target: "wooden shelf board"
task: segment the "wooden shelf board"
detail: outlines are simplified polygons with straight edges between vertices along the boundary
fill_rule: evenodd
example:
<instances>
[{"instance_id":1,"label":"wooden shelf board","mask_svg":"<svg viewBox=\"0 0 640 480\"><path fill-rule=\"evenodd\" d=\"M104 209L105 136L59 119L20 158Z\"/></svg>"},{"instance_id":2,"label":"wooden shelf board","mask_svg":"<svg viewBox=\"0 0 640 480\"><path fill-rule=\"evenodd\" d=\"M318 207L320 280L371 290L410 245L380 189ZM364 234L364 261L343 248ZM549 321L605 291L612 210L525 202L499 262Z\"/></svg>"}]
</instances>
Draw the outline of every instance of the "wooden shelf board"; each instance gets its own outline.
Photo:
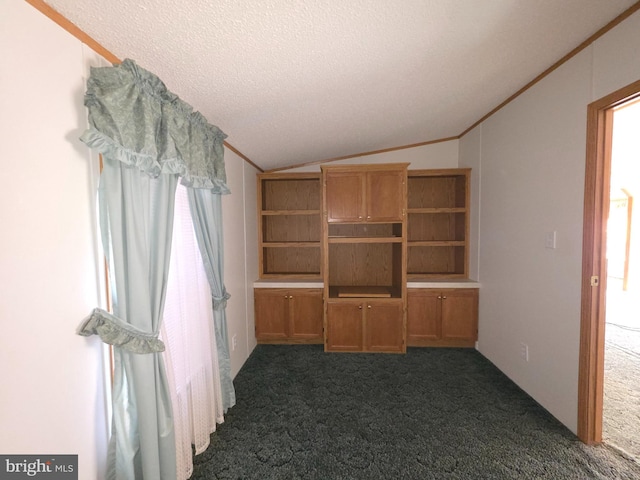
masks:
<instances>
[{"instance_id":1,"label":"wooden shelf board","mask_svg":"<svg viewBox=\"0 0 640 480\"><path fill-rule=\"evenodd\" d=\"M316 280L321 281L322 279L320 272L306 272L302 273L298 272L264 272L259 278L266 279L276 279L289 278L303 280Z\"/></svg>"},{"instance_id":2,"label":"wooden shelf board","mask_svg":"<svg viewBox=\"0 0 640 480\"><path fill-rule=\"evenodd\" d=\"M391 298L392 294L390 289L387 287L365 286L350 286L346 287L338 287L338 298Z\"/></svg>"},{"instance_id":3,"label":"wooden shelf board","mask_svg":"<svg viewBox=\"0 0 640 480\"><path fill-rule=\"evenodd\" d=\"M464 247L467 243L464 241L408 241L406 246L411 247Z\"/></svg>"},{"instance_id":4,"label":"wooden shelf board","mask_svg":"<svg viewBox=\"0 0 640 480\"><path fill-rule=\"evenodd\" d=\"M320 248L320 242L264 242L260 245L264 248L289 248L293 247L300 248Z\"/></svg>"},{"instance_id":5,"label":"wooden shelf board","mask_svg":"<svg viewBox=\"0 0 640 480\"><path fill-rule=\"evenodd\" d=\"M466 213L466 208L462 207L433 207L431 208L408 208L407 211L410 214L428 214L449 213Z\"/></svg>"},{"instance_id":6,"label":"wooden shelf board","mask_svg":"<svg viewBox=\"0 0 640 480\"><path fill-rule=\"evenodd\" d=\"M277 216L292 215L290 216L297 215L320 215L320 209L316 210L264 210L260 213L265 216Z\"/></svg>"},{"instance_id":7,"label":"wooden shelf board","mask_svg":"<svg viewBox=\"0 0 640 480\"><path fill-rule=\"evenodd\" d=\"M449 279L458 279L467 278L464 273L448 272L408 272L407 277L408 281L427 281Z\"/></svg>"},{"instance_id":8,"label":"wooden shelf board","mask_svg":"<svg viewBox=\"0 0 640 480\"><path fill-rule=\"evenodd\" d=\"M330 236L327 241L332 244L343 243L343 244L352 243L359 243L357 244L366 243L402 243L402 237L344 237Z\"/></svg>"}]
</instances>

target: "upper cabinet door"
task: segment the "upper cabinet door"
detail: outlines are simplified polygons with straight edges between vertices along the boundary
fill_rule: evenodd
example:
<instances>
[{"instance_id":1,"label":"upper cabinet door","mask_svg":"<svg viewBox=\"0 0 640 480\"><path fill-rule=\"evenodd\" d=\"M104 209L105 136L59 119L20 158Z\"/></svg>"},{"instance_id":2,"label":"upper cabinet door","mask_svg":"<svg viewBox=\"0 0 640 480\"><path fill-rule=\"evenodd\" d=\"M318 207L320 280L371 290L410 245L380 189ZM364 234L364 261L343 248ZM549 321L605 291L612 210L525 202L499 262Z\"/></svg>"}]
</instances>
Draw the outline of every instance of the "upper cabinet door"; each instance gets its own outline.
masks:
<instances>
[{"instance_id":1,"label":"upper cabinet door","mask_svg":"<svg viewBox=\"0 0 640 480\"><path fill-rule=\"evenodd\" d=\"M342 222L353 223L365 221L366 215L364 205L365 185L363 172L328 172L325 177L326 183L325 193L326 197L327 217L327 222Z\"/></svg>"},{"instance_id":2,"label":"upper cabinet door","mask_svg":"<svg viewBox=\"0 0 640 480\"><path fill-rule=\"evenodd\" d=\"M406 163L390 166L359 166L347 168L341 166L337 167L328 167L325 173L325 200L327 220L329 223L390 222L403 222L406 205Z\"/></svg>"},{"instance_id":3,"label":"upper cabinet door","mask_svg":"<svg viewBox=\"0 0 640 480\"><path fill-rule=\"evenodd\" d=\"M406 172L397 170L393 171L374 171L366 173L366 221L387 222L399 222L403 220L403 212L405 208L405 184Z\"/></svg>"}]
</instances>

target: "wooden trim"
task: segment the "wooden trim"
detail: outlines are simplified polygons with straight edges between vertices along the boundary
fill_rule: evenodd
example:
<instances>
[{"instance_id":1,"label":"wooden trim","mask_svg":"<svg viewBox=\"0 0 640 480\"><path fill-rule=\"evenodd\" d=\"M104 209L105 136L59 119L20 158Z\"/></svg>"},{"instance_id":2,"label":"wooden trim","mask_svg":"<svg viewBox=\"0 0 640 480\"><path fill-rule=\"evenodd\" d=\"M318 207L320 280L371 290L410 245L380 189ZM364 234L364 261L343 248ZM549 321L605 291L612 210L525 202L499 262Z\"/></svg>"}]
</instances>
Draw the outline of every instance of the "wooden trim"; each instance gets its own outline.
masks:
<instances>
[{"instance_id":1,"label":"wooden trim","mask_svg":"<svg viewBox=\"0 0 640 480\"><path fill-rule=\"evenodd\" d=\"M640 103L640 97L636 98L633 98L620 105L617 106L616 109L617 112L621 110L635 106Z\"/></svg>"},{"instance_id":2,"label":"wooden trim","mask_svg":"<svg viewBox=\"0 0 640 480\"><path fill-rule=\"evenodd\" d=\"M464 168L431 169L424 169L408 170L408 178L415 177L428 176L432 177L437 176L451 176L470 175L471 171L471 168L462 167Z\"/></svg>"},{"instance_id":3,"label":"wooden trim","mask_svg":"<svg viewBox=\"0 0 640 480\"><path fill-rule=\"evenodd\" d=\"M118 64L123 61L116 56L90 36L57 11L42 0L24 0L29 4L35 8L76 38L107 60L113 64ZM261 172L265 171L229 143L225 141L224 145L239 156L245 161Z\"/></svg>"},{"instance_id":4,"label":"wooden trim","mask_svg":"<svg viewBox=\"0 0 640 480\"><path fill-rule=\"evenodd\" d=\"M255 168L260 172L263 174L264 170L243 154L241 152L226 141L224 141L224 146L225 146L240 157L246 162L253 166Z\"/></svg>"},{"instance_id":5,"label":"wooden trim","mask_svg":"<svg viewBox=\"0 0 640 480\"><path fill-rule=\"evenodd\" d=\"M269 180L288 179L286 180L295 179L314 179L320 181L321 179L321 172L296 172L294 173L264 173L258 174L259 178L265 180Z\"/></svg>"},{"instance_id":6,"label":"wooden trim","mask_svg":"<svg viewBox=\"0 0 640 480\"><path fill-rule=\"evenodd\" d=\"M578 418L577 433L580 440L587 444L601 443L602 439L602 410L604 367L604 337L606 278L606 225L610 200L609 188L610 176L613 108L640 95L640 80L590 104L587 110L587 136L584 203L582 279L578 398ZM599 276L599 287L591 286L591 276Z\"/></svg>"},{"instance_id":7,"label":"wooden trim","mask_svg":"<svg viewBox=\"0 0 640 480\"><path fill-rule=\"evenodd\" d=\"M450 141L459 139L459 136L455 136L428 141L383 149L353 154L321 160L308 162L285 167L281 167L265 171L269 173L275 172L308 166L319 165L326 163L372 155L412 148Z\"/></svg>"},{"instance_id":8,"label":"wooden trim","mask_svg":"<svg viewBox=\"0 0 640 480\"><path fill-rule=\"evenodd\" d=\"M342 165L322 166L322 171L339 172L344 172L348 173L357 172L363 172L367 173L371 172L404 170L408 168L409 163L399 163L369 164L348 164Z\"/></svg>"},{"instance_id":9,"label":"wooden trim","mask_svg":"<svg viewBox=\"0 0 640 480\"><path fill-rule=\"evenodd\" d=\"M602 36L611 30L623 21L640 9L640 0L592 35L590 37L568 53L550 67L541 73L528 83L469 127L459 134L458 138L462 137L472 130L523 93L532 87L544 78L550 74Z\"/></svg>"},{"instance_id":10,"label":"wooden trim","mask_svg":"<svg viewBox=\"0 0 640 480\"><path fill-rule=\"evenodd\" d=\"M76 38L91 48L97 53L103 57L108 61L115 64L121 63L121 60L74 24L42 0L24 0Z\"/></svg>"}]
</instances>

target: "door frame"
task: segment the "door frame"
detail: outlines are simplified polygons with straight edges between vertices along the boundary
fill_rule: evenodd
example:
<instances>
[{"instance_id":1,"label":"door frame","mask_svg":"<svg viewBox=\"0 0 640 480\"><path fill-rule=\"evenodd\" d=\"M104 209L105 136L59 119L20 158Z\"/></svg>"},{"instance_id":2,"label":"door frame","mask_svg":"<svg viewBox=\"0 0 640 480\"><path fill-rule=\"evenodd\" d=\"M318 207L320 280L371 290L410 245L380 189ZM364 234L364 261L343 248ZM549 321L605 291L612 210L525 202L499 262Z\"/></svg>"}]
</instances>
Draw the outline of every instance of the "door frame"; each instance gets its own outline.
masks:
<instances>
[{"instance_id":1,"label":"door frame","mask_svg":"<svg viewBox=\"0 0 640 480\"><path fill-rule=\"evenodd\" d=\"M602 442L602 426L604 375L604 344L606 301L606 224L609 212L612 133L613 129L613 108L640 96L640 79L588 105L587 110L587 136L584 205L580 343L578 389L578 413L577 434L580 440L587 444L596 444ZM592 280L596 276L599 280L598 285L592 285Z\"/></svg>"}]
</instances>

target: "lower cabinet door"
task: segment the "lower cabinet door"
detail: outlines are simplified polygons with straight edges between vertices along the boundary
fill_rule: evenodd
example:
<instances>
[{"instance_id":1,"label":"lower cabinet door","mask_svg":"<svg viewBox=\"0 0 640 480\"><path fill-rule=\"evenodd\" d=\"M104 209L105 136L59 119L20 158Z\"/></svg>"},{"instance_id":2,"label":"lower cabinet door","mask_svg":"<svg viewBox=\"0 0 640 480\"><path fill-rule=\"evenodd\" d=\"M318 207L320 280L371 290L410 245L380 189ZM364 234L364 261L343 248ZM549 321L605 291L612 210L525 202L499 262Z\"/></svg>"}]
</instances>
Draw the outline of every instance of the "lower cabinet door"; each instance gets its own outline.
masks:
<instances>
[{"instance_id":1,"label":"lower cabinet door","mask_svg":"<svg viewBox=\"0 0 640 480\"><path fill-rule=\"evenodd\" d=\"M410 346L421 346L431 341L435 341L440 339L441 317L441 296L439 291L424 289L409 290L407 296L407 344Z\"/></svg>"},{"instance_id":2,"label":"lower cabinet door","mask_svg":"<svg viewBox=\"0 0 640 480\"><path fill-rule=\"evenodd\" d=\"M288 291L284 289L254 289L255 309L255 327L256 339L259 341L285 341L288 337L288 329L289 307Z\"/></svg>"},{"instance_id":3,"label":"lower cabinet door","mask_svg":"<svg viewBox=\"0 0 640 480\"><path fill-rule=\"evenodd\" d=\"M323 291L319 289L289 289L290 315L289 332L292 342L322 343L323 333Z\"/></svg>"},{"instance_id":4,"label":"lower cabinet door","mask_svg":"<svg viewBox=\"0 0 640 480\"><path fill-rule=\"evenodd\" d=\"M462 342L468 342L471 347L477 339L478 295L477 289L461 289L459 290L442 291L442 339L447 341Z\"/></svg>"},{"instance_id":5,"label":"lower cabinet door","mask_svg":"<svg viewBox=\"0 0 640 480\"><path fill-rule=\"evenodd\" d=\"M478 289L409 289L407 296L407 345L412 346L474 347L477 339L478 321Z\"/></svg>"},{"instance_id":6,"label":"lower cabinet door","mask_svg":"<svg viewBox=\"0 0 640 480\"><path fill-rule=\"evenodd\" d=\"M347 302L327 302L327 318L325 342L325 351L362 351L363 347L363 305L361 301Z\"/></svg>"},{"instance_id":7,"label":"lower cabinet door","mask_svg":"<svg viewBox=\"0 0 640 480\"><path fill-rule=\"evenodd\" d=\"M388 302L364 301L365 317L365 344L364 348L366 351L379 352L401 353L405 351L403 307L403 302Z\"/></svg>"}]
</instances>

